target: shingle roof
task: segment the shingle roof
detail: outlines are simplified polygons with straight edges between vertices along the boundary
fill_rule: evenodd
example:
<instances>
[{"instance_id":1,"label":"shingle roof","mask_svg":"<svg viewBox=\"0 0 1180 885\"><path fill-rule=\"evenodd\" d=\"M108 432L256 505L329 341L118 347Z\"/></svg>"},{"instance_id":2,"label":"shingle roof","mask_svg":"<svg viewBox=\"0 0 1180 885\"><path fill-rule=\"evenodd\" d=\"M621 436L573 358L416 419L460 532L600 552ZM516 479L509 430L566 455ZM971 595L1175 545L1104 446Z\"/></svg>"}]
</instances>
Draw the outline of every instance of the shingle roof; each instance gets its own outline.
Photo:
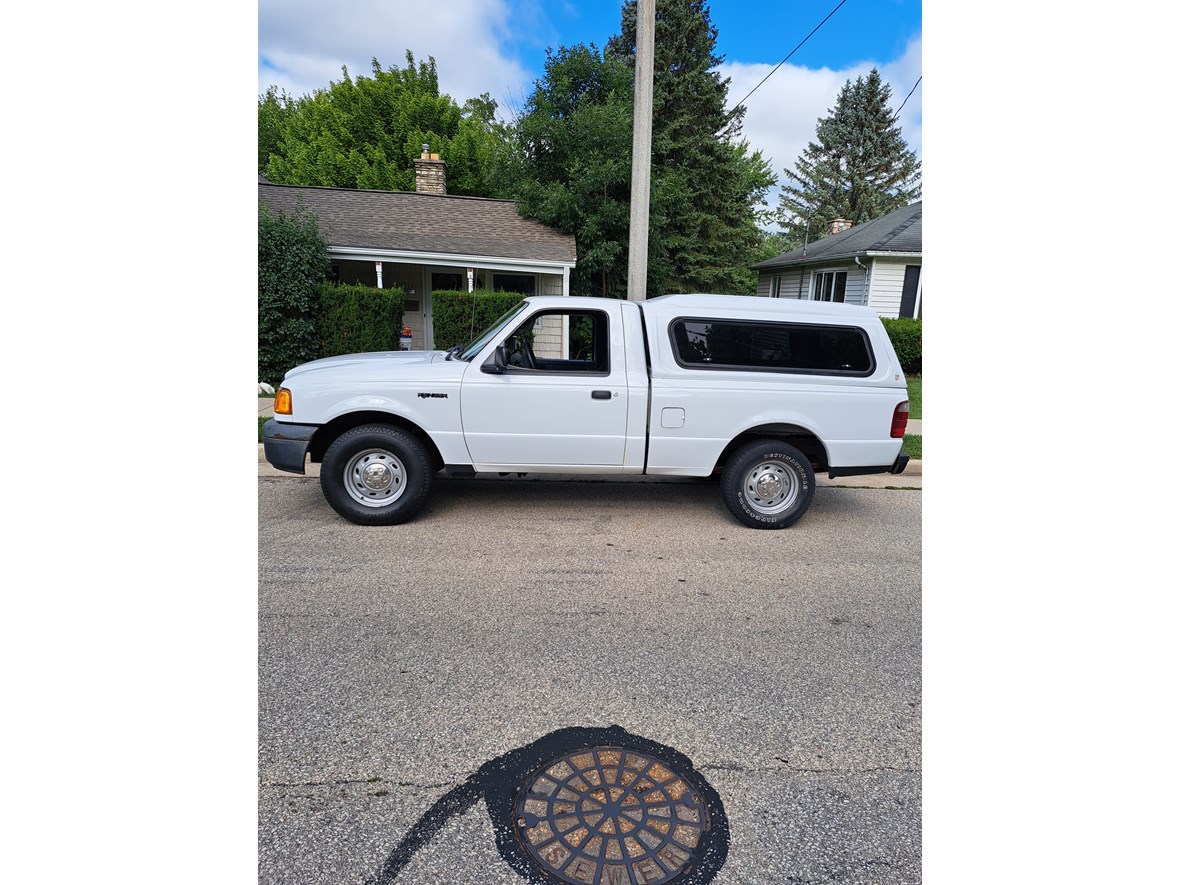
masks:
<instances>
[{"instance_id":1,"label":"shingle roof","mask_svg":"<svg viewBox=\"0 0 1180 885\"><path fill-rule=\"evenodd\" d=\"M919 201L893 211L879 218L808 244L805 257L802 247L754 265L752 269L766 269L851 258L871 253L883 253L922 254L921 224L923 203Z\"/></svg>"},{"instance_id":2,"label":"shingle roof","mask_svg":"<svg viewBox=\"0 0 1180 885\"><path fill-rule=\"evenodd\" d=\"M276 185L259 180L259 200L277 212L291 213L300 206L316 214L320 230L329 246L519 259L574 264L576 260L575 238L540 223L519 216L513 201L407 192Z\"/></svg>"}]
</instances>

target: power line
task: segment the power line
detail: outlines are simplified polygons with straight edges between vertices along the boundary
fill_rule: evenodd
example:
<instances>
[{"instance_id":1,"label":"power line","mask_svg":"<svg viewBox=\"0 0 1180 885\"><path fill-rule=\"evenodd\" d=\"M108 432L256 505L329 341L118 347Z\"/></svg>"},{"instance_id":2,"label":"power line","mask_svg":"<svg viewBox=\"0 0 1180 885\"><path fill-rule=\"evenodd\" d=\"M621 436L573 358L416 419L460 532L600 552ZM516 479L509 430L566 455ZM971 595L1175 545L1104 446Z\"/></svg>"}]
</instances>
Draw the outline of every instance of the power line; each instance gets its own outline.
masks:
<instances>
[{"instance_id":1,"label":"power line","mask_svg":"<svg viewBox=\"0 0 1180 885\"><path fill-rule=\"evenodd\" d=\"M847 0L840 0L840 2L802 41L770 72L739 102L734 107L735 110L739 107L764 83L815 33L832 17Z\"/></svg>"},{"instance_id":2,"label":"power line","mask_svg":"<svg viewBox=\"0 0 1180 885\"><path fill-rule=\"evenodd\" d=\"M918 79L899 107L893 118L893 121L897 119L909 98L913 93L922 80L922 75Z\"/></svg>"}]
</instances>

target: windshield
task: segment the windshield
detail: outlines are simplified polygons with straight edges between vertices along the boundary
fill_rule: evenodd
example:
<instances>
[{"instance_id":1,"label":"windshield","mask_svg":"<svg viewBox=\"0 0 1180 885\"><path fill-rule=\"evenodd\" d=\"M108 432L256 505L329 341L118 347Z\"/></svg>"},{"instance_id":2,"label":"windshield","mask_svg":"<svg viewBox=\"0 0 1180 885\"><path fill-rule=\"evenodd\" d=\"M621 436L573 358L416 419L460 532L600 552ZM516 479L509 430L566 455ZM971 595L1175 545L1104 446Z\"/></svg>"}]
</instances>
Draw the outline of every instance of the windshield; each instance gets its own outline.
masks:
<instances>
[{"instance_id":1,"label":"windshield","mask_svg":"<svg viewBox=\"0 0 1180 885\"><path fill-rule=\"evenodd\" d=\"M512 307L469 344L464 347L457 355L458 360L469 361L476 356L491 339L510 321L525 308L526 302L522 301Z\"/></svg>"}]
</instances>

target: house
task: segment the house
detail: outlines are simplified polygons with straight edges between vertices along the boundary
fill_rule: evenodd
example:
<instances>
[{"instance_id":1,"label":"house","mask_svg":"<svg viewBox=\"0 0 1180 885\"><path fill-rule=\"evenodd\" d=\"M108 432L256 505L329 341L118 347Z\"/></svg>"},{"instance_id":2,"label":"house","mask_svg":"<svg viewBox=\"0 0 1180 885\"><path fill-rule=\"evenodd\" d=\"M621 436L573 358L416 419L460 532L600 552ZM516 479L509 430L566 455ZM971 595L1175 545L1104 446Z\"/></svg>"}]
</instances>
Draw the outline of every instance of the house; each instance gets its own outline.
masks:
<instances>
[{"instance_id":1,"label":"house","mask_svg":"<svg viewBox=\"0 0 1180 885\"><path fill-rule=\"evenodd\" d=\"M403 288L406 301L403 323L412 329L412 350L434 350L432 292L438 290L479 290L519 292L523 294L570 295L570 272L576 264L575 238L517 214L515 202L446 195L445 161L425 149L415 161L416 191L406 192L277 185L259 176L259 201L276 213L292 214L299 208L316 214L320 233L327 242L332 264L332 277L340 282Z\"/></svg>"},{"instance_id":2,"label":"house","mask_svg":"<svg viewBox=\"0 0 1180 885\"><path fill-rule=\"evenodd\" d=\"M758 273L758 296L844 302L871 306L882 318L922 317L922 241L921 232L922 202L918 201L864 224L852 226L846 221L838 219L830 223L828 236L800 248L752 266Z\"/></svg>"}]
</instances>

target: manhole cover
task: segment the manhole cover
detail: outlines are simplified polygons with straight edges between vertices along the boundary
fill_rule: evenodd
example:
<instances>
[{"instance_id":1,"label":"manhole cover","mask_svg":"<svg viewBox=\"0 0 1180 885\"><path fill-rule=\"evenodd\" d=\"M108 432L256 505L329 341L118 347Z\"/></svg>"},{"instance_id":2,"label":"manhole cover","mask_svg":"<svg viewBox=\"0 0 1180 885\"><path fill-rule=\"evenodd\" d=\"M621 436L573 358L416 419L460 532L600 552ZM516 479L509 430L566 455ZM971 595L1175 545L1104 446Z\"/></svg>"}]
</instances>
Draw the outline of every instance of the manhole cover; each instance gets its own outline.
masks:
<instances>
[{"instance_id":1,"label":"manhole cover","mask_svg":"<svg viewBox=\"0 0 1180 885\"><path fill-rule=\"evenodd\" d=\"M561 756L533 774L515 802L517 834L528 855L545 874L563 882L596 885L657 885L674 882L691 864L711 821L698 790L668 764L648 755L617 747L596 747Z\"/></svg>"}]
</instances>

